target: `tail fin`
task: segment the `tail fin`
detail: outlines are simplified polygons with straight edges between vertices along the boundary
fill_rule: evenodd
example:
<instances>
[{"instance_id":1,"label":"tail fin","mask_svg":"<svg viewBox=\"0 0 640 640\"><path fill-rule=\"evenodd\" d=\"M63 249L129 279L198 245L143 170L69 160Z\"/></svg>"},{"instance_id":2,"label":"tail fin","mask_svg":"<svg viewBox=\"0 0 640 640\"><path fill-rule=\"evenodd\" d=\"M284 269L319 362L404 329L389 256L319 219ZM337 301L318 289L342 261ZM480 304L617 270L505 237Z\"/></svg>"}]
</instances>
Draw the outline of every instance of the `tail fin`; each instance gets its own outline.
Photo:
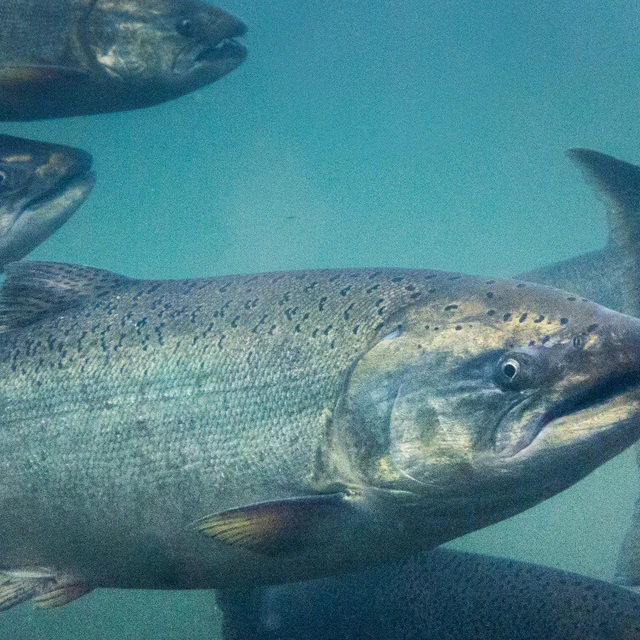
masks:
<instances>
[{"instance_id":1,"label":"tail fin","mask_svg":"<svg viewBox=\"0 0 640 640\"><path fill-rule=\"evenodd\" d=\"M625 300L625 310L632 315L640 316L640 167L589 149L570 149L567 154L584 169L589 180L606 199L608 206L608 221L611 240L620 247L623 264L621 286ZM618 558L615 580L628 586L640 586L640 498L636 503L631 526L622 545ZM640 444L637 444L638 462L640 466Z\"/></svg>"},{"instance_id":2,"label":"tail fin","mask_svg":"<svg viewBox=\"0 0 640 640\"><path fill-rule=\"evenodd\" d=\"M588 179L605 198L608 205L608 221L611 240L621 247L624 264L622 286L627 313L640 317L640 167L596 151L581 148L568 150L568 155L584 169Z\"/></svg>"},{"instance_id":3,"label":"tail fin","mask_svg":"<svg viewBox=\"0 0 640 640\"><path fill-rule=\"evenodd\" d=\"M614 581L625 586L640 586L640 497L636 502L631 524L622 543L618 556L615 574ZM638 465L640 466L640 442L636 446L636 453Z\"/></svg>"}]
</instances>

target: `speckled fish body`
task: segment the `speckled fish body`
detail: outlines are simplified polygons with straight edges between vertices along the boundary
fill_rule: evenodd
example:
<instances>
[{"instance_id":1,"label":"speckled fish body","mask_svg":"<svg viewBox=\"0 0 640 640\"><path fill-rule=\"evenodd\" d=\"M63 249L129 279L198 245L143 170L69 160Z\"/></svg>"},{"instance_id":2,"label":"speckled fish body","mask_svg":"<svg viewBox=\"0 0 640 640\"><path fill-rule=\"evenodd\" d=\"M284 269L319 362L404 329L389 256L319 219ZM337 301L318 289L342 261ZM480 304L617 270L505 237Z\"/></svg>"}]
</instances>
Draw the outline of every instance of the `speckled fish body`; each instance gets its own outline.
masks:
<instances>
[{"instance_id":1,"label":"speckled fish body","mask_svg":"<svg viewBox=\"0 0 640 640\"><path fill-rule=\"evenodd\" d=\"M224 640L244 638L290 640L322 638L360 639L365 638L459 639L562 640L604 640L640 638L640 595L604 582L540 566L504 559L439 549L403 561L339 577L243 590L219 590L216 595L224 615ZM633 197L640 193L640 168L597 152L581 149L570 152L609 204L610 237L605 248L523 274L519 278L572 291L623 312L634 313L633 263L637 263L639 245L625 240L634 237L640 214ZM618 579L628 584L640 585L639 507L619 560Z\"/></svg>"},{"instance_id":2,"label":"speckled fish body","mask_svg":"<svg viewBox=\"0 0 640 640\"><path fill-rule=\"evenodd\" d=\"M0 271L7 263L21 259L63 225L90 194L96 177L91 171L92 157L86 152L72 147L0 135Z\"/></svg>"},{"instance_id":3,"label":"speckled fish body","mask_svg":"<svg viewBox=\"0 0 640 640\"><path fill-rule=\"evenodd\" d=\"M0 297L0 488L0 569L0 607L34 597L61 604L93 587L176 588L227 587L296 580L343 572L406 556L517 513L566 488L639 437L640 322L559 291L533 285L424 270L324 270L175 281L140 281L89 268L47 263L10 264Z\"/></svg>"},{"instance_id":4,"label":"speckled fish body","mask_svg":"<svg viewBox=\"0 0 640 640\"><path fill-rule=\"evenodd\" d=\"M246 28L240 20L209 4L196 0L3 0L0 4L0 120L29 120L126 110L149 106L175 98L215 81L238 66L246 57L246 49L233 38L244 34Z\"/></svg>"},{"instance_id":5,"label":"speckled fish body","mask_svg":"<svg viewBox=\"0 0 640 640\"><path fill-rule=\"evenodd\" d=\"M529 563L441 549L414 556L402 562L339 577L240 591L218 591L216 596L223 613L223 640L325 640L329 638L347 640L387 639L438 640L585 640L637 640L640 636L640 595L601 581Z\"/></svg>"}]
</instances>

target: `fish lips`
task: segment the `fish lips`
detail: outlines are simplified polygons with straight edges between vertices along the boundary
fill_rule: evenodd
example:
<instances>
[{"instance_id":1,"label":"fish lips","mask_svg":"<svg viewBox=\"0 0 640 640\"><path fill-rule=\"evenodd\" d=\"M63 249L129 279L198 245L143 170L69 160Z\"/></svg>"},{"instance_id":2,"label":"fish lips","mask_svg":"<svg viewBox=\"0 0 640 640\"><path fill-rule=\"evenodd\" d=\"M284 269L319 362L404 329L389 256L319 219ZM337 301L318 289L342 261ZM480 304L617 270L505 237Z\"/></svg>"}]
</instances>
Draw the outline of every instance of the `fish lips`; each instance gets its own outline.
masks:
<instances>
[{"instance_id":1,"label":"fish lips","mask_svg":"<svg viewBox=\"0 0 640 640\"><path fill-rule=\"evenodd\" d=\"M524 421L525 427L516 439L501 445L496 436L495 450L503 457L509 458L529 454L541 446L550 449L583 442L609 429L613 426L640 414L640 371L632 371L628 373L610 376L599 382L576 391L568 396L545 407L537 406L536 395L527 397L509 410L501 421L497 433L504 434L512 431L517 423Z\"/></svg>"},{"instance_id":2,"label":"fish lips","mask_svg":"<svg viewBox=\"0 0 640 640\"><path fill-rule=\"evenodd\" d=\"M63 173L50 183L45 185L19 203L19 210L9 228L5 230L0 238L0 252L2 259L2 265L22 258L53 233L68 220L89 195L95 183L96 175L91 169L92 159L91 155L81 150L74 150L73 156L66 156L70 164Z\"/></svg>"}]
</instances>

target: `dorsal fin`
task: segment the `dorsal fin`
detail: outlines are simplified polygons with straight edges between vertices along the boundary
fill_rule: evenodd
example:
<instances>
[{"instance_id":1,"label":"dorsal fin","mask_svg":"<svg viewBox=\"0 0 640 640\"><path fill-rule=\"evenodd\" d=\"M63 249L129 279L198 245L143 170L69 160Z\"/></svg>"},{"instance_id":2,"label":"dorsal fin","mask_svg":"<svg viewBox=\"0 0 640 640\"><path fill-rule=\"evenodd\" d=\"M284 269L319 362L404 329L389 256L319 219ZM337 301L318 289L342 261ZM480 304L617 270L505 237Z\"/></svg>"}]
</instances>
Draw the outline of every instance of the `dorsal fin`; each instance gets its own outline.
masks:
<instances>
[{"instance_id":1,"label":"dorsal fin","mask_svg":"<svg viewBox=\"0 0 640 640\"><path fill-rule=\"evenodd\" d=\"M606 199L608 206L608 222L611 239L619 245L623 252L624 272L623 292L626 299L628 313L640 317L640 167L617 159L602 153L588 149L569 149L568 155L584 169L588 179Z\"/></svg>"},{"instance_id":2,"label":"dorsal fin","mask_svg":"<svg viewBox=\"0 0 640 640\"><path fill-rule=\"evenodd\" d=\"M0 332L27 326L45 317L58 314L64 311L78 306L89 297L100 297L113 294L115 290L128 286L136 280L104 270L70 264L49 262L14 262L6 266L5 271L6 278L0 290Z\"/></svg>"}]
</instances>

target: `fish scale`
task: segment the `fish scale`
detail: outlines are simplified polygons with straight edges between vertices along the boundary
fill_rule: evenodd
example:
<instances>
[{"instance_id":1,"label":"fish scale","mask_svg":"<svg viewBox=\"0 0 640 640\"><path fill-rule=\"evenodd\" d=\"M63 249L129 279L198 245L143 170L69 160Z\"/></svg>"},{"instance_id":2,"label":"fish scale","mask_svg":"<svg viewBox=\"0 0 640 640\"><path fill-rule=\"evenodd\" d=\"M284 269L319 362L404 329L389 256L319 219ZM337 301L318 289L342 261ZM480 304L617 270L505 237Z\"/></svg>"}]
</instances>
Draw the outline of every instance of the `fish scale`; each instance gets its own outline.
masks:
<instances>
[{"instance_id":1,"label":"fish scale","mask_svg":"<svg viewBox=\"0 0 640 640\"><path fill-rule=\"evenodd\" d=\"M11 571L6 592L28 595L38 581L43 603L59 606L96 587L202 588L286 581L352 570L432 546L521 510L564 488L638 437L636 387L622 383L640 367L634 358L640 323L565 293L533 285L425 270L381 269L326 270L165 281L135 280L91 268L47 263L10 264L0 297L0 571ZM521 391L507 379L497 385L502 361L530 366L538 354L540 385L517 415L505 407L520 406ZM612 379L621 383L593 407L571 398ZM538 425L540 413L558 407L549 424ZM582 351L571 346L574 335L581 335Z\"/></svg>"},{"instance_id":2,"label":"fish scale","mask_svg":"<svg viewBox=\"0 0 640 640\"><path fill-rule=\"evenodd\" d=\"M4 448L22 452L2 472L12 477L3 490L29 497L33 510L29 519L52 534L70 494L81 503L80 514L99 501L109 505L112 518L124 517L127 507L118 496L133 491L128 479L136 475L141 494L157 501L160 512L179 501L182 526L207 512L207 502L214 500L224 508L241 503L264 499L264 484L273 485L273 496L286 495L288 485L308 484L323 431L322 411L336 401L344 368L382 328L386 317L416 293L393 283L394 272L352 271L338 276L328 271L284 277L280 274L158 284L123 280L115 281L108 297L88 298L79 308L23 331L5 333L0 346L0 364L12 373L0 393ZM32 484L32 461L57 451L67 451L62 468L43 480L49 490L44 504L37 500L42 486ZM25 446L22 429L25 424L35 425ZM45 538L40 553L58 545ZM102 439L99 452L90 446L96 435ZM105 493L105 477L114 482L111 494ZM300 308L289 320L286 312L296 306ZM234 472L242 482L228 483ZM351 306L350 319L345 321L345 310ZM109 515L95 512L96 521ZM359 300L352 307L349 295ZM188 496L179 490L189 486Z\"/></svg>"}]
</instances>

